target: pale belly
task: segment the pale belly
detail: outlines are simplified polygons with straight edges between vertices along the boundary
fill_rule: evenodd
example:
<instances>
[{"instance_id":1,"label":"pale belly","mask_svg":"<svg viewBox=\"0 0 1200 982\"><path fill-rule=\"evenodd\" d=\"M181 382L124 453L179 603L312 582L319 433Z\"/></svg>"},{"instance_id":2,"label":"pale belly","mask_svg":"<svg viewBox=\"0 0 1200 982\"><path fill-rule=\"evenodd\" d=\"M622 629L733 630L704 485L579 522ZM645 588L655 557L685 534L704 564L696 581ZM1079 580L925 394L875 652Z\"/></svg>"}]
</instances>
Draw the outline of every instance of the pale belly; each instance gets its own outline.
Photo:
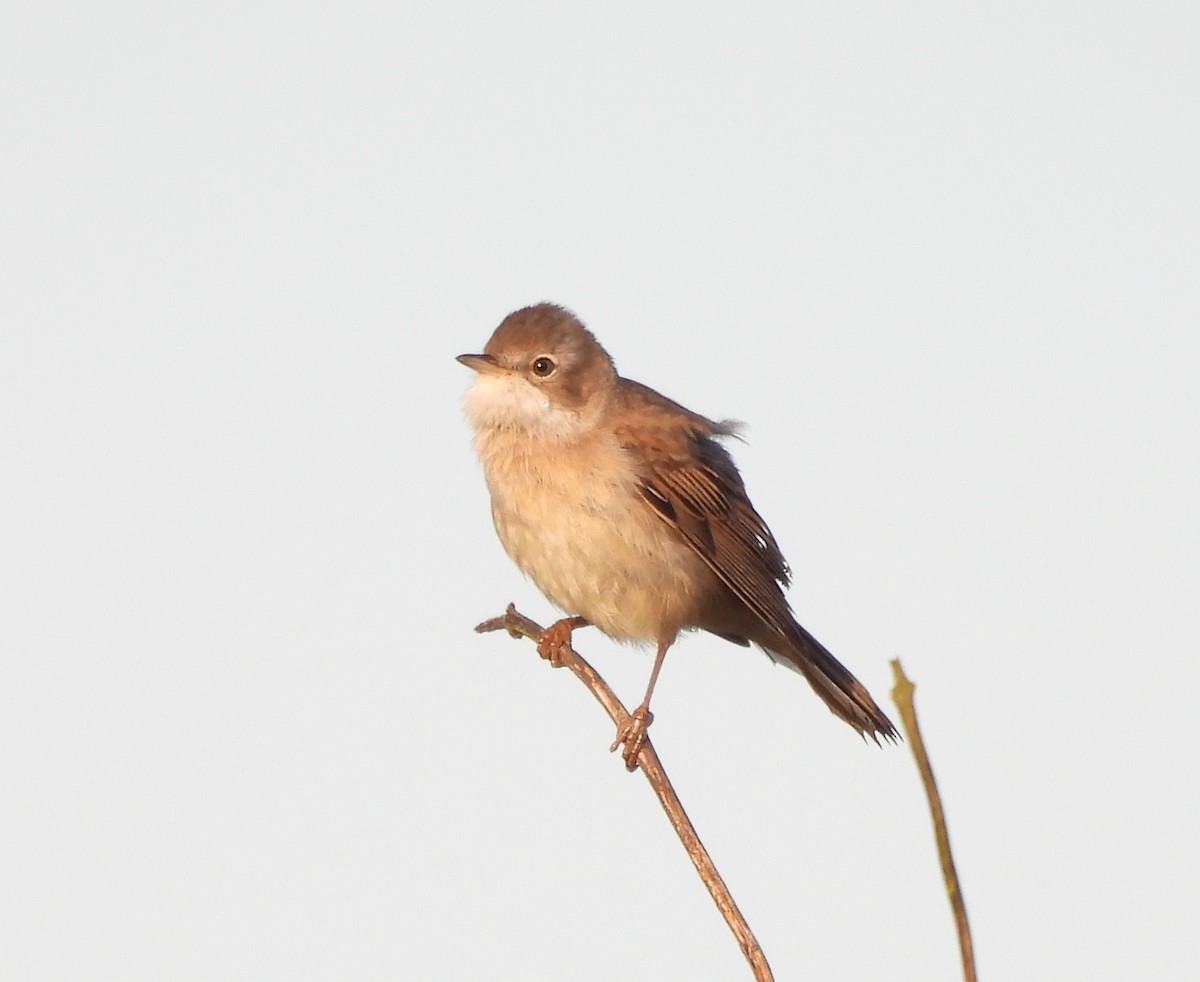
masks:
<instances>
[{"instance_id":1,"label":"pale belly","mask_svg":"<svg viewBox=\"0 0 1200 982\"><path fill-rule=\"evenodd\" d=\"M713 576L707 567L639 495L630 465L618 446L558 447L552 459L523 453L484 453L485 471L492 496L493 519L501 542L512 559L557 607L569 614L582 616L612 638L640 641L670 640L678 630L699 623L702 594Z\"/></svg>"}]
</instances>

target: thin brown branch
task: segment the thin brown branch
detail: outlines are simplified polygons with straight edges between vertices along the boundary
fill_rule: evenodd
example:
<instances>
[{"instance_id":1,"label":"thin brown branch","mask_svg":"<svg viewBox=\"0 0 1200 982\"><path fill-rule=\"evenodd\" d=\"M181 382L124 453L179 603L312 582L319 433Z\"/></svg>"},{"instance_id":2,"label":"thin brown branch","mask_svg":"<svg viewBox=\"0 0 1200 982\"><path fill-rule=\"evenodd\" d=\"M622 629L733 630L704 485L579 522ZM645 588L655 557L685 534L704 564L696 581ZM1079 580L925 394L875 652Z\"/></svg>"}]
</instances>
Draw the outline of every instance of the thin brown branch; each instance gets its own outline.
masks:
<instances>
[{"instance_id":1,"label":"thin brown branch","mask_svg":"<svg viewBox=\"0 0 1200 982\"><path fill-rule=\"evenodd\" d=\"M758 982L767 982L774 978L762 950L686 814L649 739L648 738L639 753L637 760L706 887L737 940ZM563 646L562 662L587 687L617 726L622 725L630 715L604 680L572 647ZM545 631L541 626L517 612L513 604L509 604L504 615L481 623L474 629L481 633L505 629L514 638L525 637L537 641Z\"/></svg>"},{"instance_id":2,"label":"thin brown branch","mask_svg":"<svg viewBox=\"0 0 1200 982\"><path fill-rule=\"evenodd\" d=\"M915 686L905 675L899 659L892 659L895 683L891 695L899 710L907 741L913 751L930 807L940 863L957 930L965 982L976 982L973 946L965 904L953 858L943 807L930 762L919 729L913 697Z\"/></svg>"}]
</instances>

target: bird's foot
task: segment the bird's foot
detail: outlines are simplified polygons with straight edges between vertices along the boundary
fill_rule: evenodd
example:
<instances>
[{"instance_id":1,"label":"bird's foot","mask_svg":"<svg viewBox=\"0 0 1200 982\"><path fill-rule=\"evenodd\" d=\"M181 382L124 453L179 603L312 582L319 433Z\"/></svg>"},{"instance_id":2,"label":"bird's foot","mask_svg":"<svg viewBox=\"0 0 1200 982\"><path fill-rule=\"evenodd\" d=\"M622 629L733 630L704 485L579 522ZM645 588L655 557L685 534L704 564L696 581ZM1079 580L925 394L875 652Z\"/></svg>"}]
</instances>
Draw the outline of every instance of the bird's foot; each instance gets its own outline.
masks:
<instances>
[{"instance_id":1,"label":"bird's foot","mask_svg":"<svg viewBox=\"0 0 1200 982\"><path fill-rule=\"evenodd\" d=\"M637 757L647 742L647 730L654 718L647 705L643 703L619 725L615 738L610 748L610 752L616 751L618 747L623 746L622 754L627 770L632 771L636 770L638 765Z\"/></svg>"},{"instance_id":2,"label":"bird's foot","mask_svg":"<svg viewBox=\"0 0 1200 982\"><path fill-rule=\"evenodd\" d=\"M537 641L537 650L540 656L549 661L552 667L562 667L563 649L570 647L573 630L578 627L586 626L589 622L584 618L575 616L558 620L545 629Z\"/></svg>"}]
</instances>

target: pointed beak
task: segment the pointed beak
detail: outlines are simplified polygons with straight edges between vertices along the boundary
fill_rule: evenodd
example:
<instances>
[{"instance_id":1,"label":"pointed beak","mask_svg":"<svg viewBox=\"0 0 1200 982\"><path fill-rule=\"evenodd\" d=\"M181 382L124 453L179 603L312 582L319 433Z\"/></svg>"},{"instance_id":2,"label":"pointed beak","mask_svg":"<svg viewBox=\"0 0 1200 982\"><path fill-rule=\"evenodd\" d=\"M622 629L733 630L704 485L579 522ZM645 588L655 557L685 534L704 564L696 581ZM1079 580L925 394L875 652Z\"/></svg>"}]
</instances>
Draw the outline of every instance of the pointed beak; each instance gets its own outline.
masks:
<instances>
[{"instance_id":1,"label":"pointed beak","mask_svg":"<svg viewBox=\"0 0 1200 982\"><path fill-rule=\"evenodd\" d=\"M484 354L461 354L455 359L462 364L481 374L494 375L503 373L505 370L492 355Z\"/></svg>"}]
</instances>

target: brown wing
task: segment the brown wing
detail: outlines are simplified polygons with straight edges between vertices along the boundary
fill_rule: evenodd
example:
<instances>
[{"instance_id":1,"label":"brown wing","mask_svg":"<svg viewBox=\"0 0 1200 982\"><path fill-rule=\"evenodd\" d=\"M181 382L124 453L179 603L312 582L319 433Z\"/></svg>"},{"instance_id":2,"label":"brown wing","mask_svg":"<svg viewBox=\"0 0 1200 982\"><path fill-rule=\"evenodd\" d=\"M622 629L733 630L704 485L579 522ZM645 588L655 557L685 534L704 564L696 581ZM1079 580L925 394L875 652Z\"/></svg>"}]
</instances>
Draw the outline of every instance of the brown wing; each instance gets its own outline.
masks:
<instances>
[{"instance_id":1,"label":"brown wing","mask_svg":"<svg viewBox=\"0 0 1200 982\"><path fill-rule=\"evenodd\" d=\"M729 424L719 424L691 412L642 385L622 379L632 425L622 440L641 466L641 493L657 514L679 531L682 537L742 602L780 636L789 637L795 623L781 589L789 582L788 566L769 528L750 503L741 477L729 453L715 438L735 432Z\"/></svg>"},{"instance_id":2,"label":"brown wing","mask_svg":"<svg viewBox=\"0 0 1200 982\"><path fill-rule=\"evenodd\" d=\"M692 453L688 458L658 460L648 468L642 483L642 494L664 520L668 521L741 601L782 637L789 636L793 620L781 590L789 581L789 571L772 533L746 497L743 484L728 452L710 437L694 437Z\"/></svg>"}]
</instances>

